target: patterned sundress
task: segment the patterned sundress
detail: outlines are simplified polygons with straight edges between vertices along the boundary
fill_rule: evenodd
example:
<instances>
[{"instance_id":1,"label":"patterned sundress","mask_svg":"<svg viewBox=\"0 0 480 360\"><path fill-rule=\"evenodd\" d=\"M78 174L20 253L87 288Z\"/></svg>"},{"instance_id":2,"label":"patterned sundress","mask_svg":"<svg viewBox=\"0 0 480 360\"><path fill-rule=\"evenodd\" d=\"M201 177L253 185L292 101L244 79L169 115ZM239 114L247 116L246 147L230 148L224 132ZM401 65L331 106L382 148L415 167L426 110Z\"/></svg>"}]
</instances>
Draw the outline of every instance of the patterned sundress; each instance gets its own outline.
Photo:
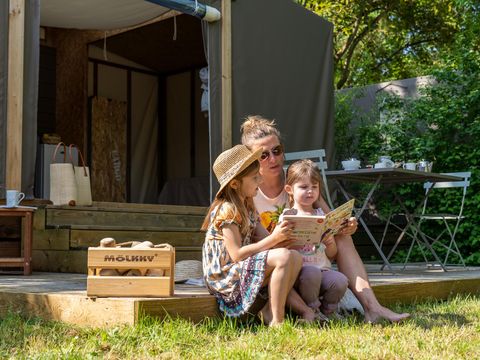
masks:
<instances>
[{"instance_id":1,"label":"patterned sundress","mask_svg":"<svg viewBox=\"0 0 480 360\"><path fill-rule=\"evenodd\" d=\"M262 289L265 273L268 250L260 252L239 262L234 262L230 257L225 246L222 231L223 226L234 223L238 225L242 218L234 219L227 219L225 214L230 212L224 211L231 205L225 203L219 207L215 208L210 215L210 224L207 231L202 253L203 259L203 273L208 290L216 297L221 312L230 317L238 317L247 313ZM252 234L258 221L258 216L257 212L250 212L249 217L250 226L247 235L243 238L242 246L250 244Z\"/></svg>"}]
</instances>

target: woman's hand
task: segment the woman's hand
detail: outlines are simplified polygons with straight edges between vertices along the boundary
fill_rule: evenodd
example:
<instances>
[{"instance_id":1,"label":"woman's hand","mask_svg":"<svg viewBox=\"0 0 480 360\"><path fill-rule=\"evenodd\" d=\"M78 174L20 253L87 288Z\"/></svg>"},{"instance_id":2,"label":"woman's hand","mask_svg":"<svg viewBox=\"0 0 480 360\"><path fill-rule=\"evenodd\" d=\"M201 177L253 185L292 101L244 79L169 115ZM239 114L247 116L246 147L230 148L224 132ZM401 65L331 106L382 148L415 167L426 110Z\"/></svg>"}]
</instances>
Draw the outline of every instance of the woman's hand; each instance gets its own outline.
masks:
<instances>
[{"instance_id":1,"label":"woman's hand","mask_svg":"<svg viewBox=\"0 0 480 360\"><path fill-rule=\"evenodd\" d=\"M354 217L350 217L347 223L338 233L338 234L343 235L351 235L355 233L358 227L358 222L356 218Z\"/></svg>"}]
</instances>

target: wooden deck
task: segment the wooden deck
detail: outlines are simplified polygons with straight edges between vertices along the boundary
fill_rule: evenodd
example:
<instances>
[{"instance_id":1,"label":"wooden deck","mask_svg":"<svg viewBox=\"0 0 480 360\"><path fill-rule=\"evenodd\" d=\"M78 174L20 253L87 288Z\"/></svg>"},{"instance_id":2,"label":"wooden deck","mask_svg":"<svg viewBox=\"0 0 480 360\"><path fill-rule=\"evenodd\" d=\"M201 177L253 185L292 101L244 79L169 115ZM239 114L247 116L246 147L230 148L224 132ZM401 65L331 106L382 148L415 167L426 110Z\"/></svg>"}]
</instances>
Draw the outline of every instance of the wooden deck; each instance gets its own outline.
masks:
<instances>
[{"instance_id":1,"label":"wooden deck","mask_svg":"<svg viewBox=\"0 0 480 360\"><path fill-rule=\"evenodd\" d=\"M204 288L200 287L177 284L175 290L175 296L170 298L90 298L86 296L86 275L69 273L49 273L35 272L32 276L0 274L0 317L9 310L18 311L28 316L34 316L76 324L94 326L109 326L117 324L134 324L144 315L162 318L168 315L174 317L178 316L196 321L209 317L219 315L214 297L208 294ZM368 265L370 280L380 302L386 305L398 302L410 303L430 298L445 299L456 294L480 294L480 268L452 268L446 273L436 269L427 270L424 266L411 266L405 271L393 273L378 271L378 266Z\"/></svg>"},{"instance_id":2,"label":"wooden deck","mask_svg":"<svg viewBox=\"0 0 480 360\"><path fill-rule=\"evenodd\" d=\"M156 244L169 243L175 247L177 261L185 259L201 259L201 247L204 235L199 229L207 209L200 207L95 202L92 207L61 207L42 204L28 204L38 206L34 216L33 233L33 276L0 274L0 317L9 310L18 311L28 316L35 316L77 324L96 326L120 324L135 324L144 314L156 317L178 316L196 321L209 317L219 315L215 299L204 288L177 284L174 298L89 298L86 293L87 247L97 245L102 237L113 237L119 242L135 240L149 240ZM409 266L408 271L380 272L378 266L369 265L367 269L375 292L381 303L388 305L399 301L408 303L429 298L443 299L456 294L480 294L480 268L453 268L446 273L436 269L426 270L425 266ZM4 223L0 224L0 252L20 255L20 224Z\"/></svg>"}]
</instances>

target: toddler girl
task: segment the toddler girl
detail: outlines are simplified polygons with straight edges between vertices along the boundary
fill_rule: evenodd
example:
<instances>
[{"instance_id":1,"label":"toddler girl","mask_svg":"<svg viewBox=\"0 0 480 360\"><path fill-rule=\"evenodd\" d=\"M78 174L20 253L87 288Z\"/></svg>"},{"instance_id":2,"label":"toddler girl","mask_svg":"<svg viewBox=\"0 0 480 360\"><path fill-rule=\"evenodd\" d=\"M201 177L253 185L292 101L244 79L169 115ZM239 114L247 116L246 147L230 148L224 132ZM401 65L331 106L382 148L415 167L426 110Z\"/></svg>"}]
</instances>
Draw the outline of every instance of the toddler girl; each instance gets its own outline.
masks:
<instances>
[{"instance_id":1,"label":"toddler girl","mask_svg":"<svg viewBox=\"0 0 480 360\"><path fill-rule=\"evenodd\" d=\"M310 283L299 282L298 291L301 296L307 304L314 309L319 310L324 314L328 316L334 313L348 286L348 278L339 272L331 270L331 261L337 254L337 249L334 237L331 235L324 238L319 245L305 245L297 249L302 254L304 267L313 266L322 269L321 275L314 279L310 279ZM287 171L287 175L285 189L289 195L290 205L292 209L285 210L283 213L303 215L324 215L324 212L319 208L315 208L314 205L320 197L322 180L320 172L315 164L310 160L301 160L290 165Z\"/></svg>"},{"instance_id":2,"label":"toddler girl","mask_svg":"<svg viewBox=\"0 0 480 360\"><path fill-rule=\"evenodd\" d=\"M268 301L261 311L264 321L273 326L283 322L286 300L302 267L302 257L298 252L284 248L293 242L289 239L293 225L287 222L277 226L270 235L260 223L258 214L254 207L252 198L256 195L261 179L258 160L262 152L261 148L252 153L245 145L238 145L219 155L212 167L220 184L220 188L209 210L201 229L207 232L203 248L203 271L208 290L216 297L221 312L230 317L238 317L242 315L256 312L256 308L268 287ZM253 243L253 239L262 239Z\"/></svg>"}]
</instances>

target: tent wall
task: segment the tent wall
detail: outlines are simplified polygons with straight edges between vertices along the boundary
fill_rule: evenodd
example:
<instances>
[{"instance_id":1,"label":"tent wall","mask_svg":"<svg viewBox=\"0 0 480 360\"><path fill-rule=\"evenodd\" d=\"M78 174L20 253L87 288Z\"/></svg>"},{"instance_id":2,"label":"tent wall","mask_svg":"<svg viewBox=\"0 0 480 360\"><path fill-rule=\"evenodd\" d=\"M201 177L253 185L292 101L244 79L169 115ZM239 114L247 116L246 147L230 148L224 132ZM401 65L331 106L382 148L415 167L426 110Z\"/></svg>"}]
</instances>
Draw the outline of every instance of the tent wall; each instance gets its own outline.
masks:
<instances>
[{"instance_id":1,"label":"tent wall","mask_svg":"<svg viewBox=\"0 0 480 360\"><path fill-rule=\"evenodd\" d=\"M334 137L333 58L333 25L290 0L244 0L232 2L232 43L233 121L232 130L233 144L240 143L240 126L246 116L256 114L275 120L284 137L287 151L292 151L325 148L328 161L333 165L334 151ZM212 146L211 156L213 160L221 151L221 100L220 23L210 23L207 35L209 48L210 86L210 111ZM221 1L210 1L210 5L221 8Z\"/></svg>"},{"instance_id":2,"label":"tent wall","mask_svg":"<svg viewBox=\"0 0 480 360\"><path fill-rule=\"evenodd\" d=\"M208 119L200 112L201 82L197 70L171 75L166 77L166 133L167 162L166 181L173 181L183 178L188 178L200 176L208 176L209 163L207 158L203 155L209 153L205 150L208 148Z\"/></svg>"},{"instance_id":3,"label":"tent wall","mask_svg":"<svg viewBox=\"0 0 480 360\"><path fill-rule=\"evenodd\" d=\"M36 151L37 108L38 90L39 56L40 0L25 1L24 66L23 120L22 149L22 191L25 192L29 199L33 196ZM7 115L7 87L8 65L8 35L9 1L1 1L0 4L0 197L4 197L6 160L6 137Z\"/></svg>"}]
</instances>

